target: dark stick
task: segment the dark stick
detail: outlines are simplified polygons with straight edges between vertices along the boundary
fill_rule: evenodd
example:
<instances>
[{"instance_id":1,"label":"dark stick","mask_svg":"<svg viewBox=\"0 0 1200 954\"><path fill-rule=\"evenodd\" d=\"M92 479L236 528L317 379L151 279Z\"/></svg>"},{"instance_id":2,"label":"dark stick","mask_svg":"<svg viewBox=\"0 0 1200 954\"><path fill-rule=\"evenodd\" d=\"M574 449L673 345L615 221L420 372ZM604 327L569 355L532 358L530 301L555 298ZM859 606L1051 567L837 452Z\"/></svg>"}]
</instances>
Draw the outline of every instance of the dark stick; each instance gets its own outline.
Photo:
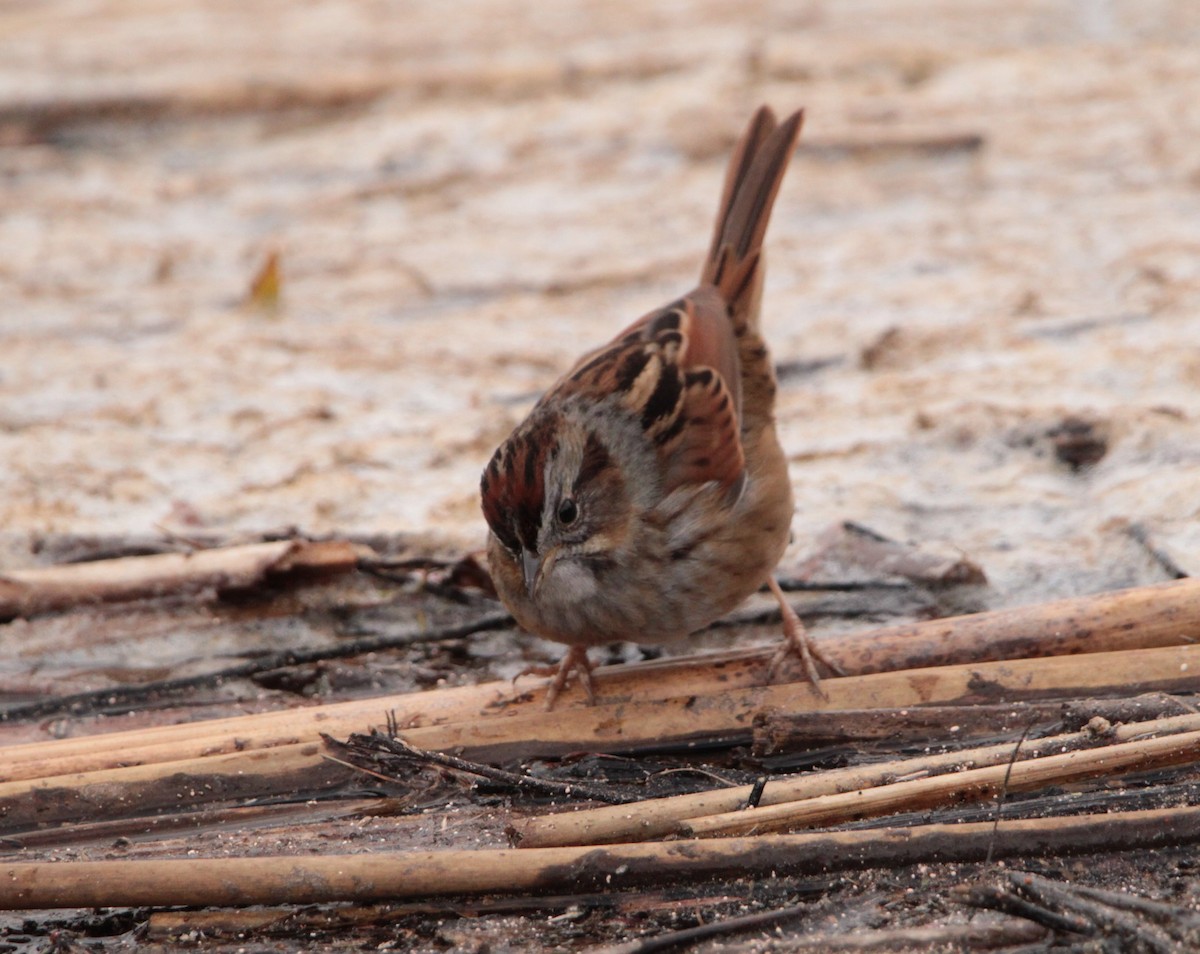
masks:
<instances>
[{"instance_id":1,"label":"dark stick","mask_svg":"<svg viewBox=\"0 0 1200 954\"><path fill-rule=\"evenodd\" d=\"M1138 896L1110 890L1074 884L1073 889L1076 894L1111 907L1139 913L1151 919L1168 926L1191 925L1193 929L1200 927L1200 915L1180 906L1167 904Z\"/></svg>"},{"instance_id":2,"label":"dark stick","mask_svg":"<svg viewBox=\"0 0 1200 954\"><path fill-rule=\"evenodd\" d=\"M767 776L760 776L755 781L751 792L747 800L745 807L747 809L757 808L759 806L768 778Z\"/></svg>"},{"instance_id":3,"label":"dark stick","mask_svg":"<svg viewBox=\"0 0 1200 954\"><path fill-rule=\"evenodd\" d=\"M1094 925L1084 918L1074 915L1062 914L1024 899L1006 889L991 885L984 885L962 890L961 901L974 907L997 911L1026 919L1055 931L1059 931L1090 936L1094 933Z\"/></svg>"},{"instance_id":4,"label":"dark stick","mask_svg":"<svg viewBox=\"0 0 1200 954\"><path fill-rule=\"evenodd\" d=\"M1132 523L1127 530L1127 534L1147 552L1170 577L1175 579L1186 578L1189 574L1174 561L1165 551L1154 542L1148 529L1140 523Z\"/></svg>"},{"instance_id":5,"label":"dark stick","mask_svg":"<svg viewBox=\"0 0 1200 954\"><path fill-rule=\"evenodd\" d=\"M195 676L72 694L9 707L0 712L0 723L28 720L66 713L80 715L99 709L132 704L190 689L218 686L229 680L244 678L277 669L331 659L343 658L419 644L462 638L480 632L504 628L513 624L512 617L504 612L482 617L472 622L423 631L380 636L375 635L324 648L288 650L265 655L256 660Z\"/></svg>"},{"instance_id":6,"label":"dark stick","mask_svg":"<svg viewBox=\"0 0 1200 954\"><path fill-rule=\"evenodd\" d=\"M835 720L822 710L807 712L765 712L754 721L753 753L761 757L814 748L817 743L826 745L877 741L899 745L938 737L952 743L978 736L1002 737L1007 733L1027 724L1031 715L1041 722L1056 723L1060 721L1063 703L1055 702L1016 702L1007 704L939 705L839 710Z\"/></svg>"},{"instance_id":7,"label":"dark stick","mask_svg":"<svg viewBox=\"0 0 1200 954\"><path fill-rule=\"evenodd\" d=\"M623 954L652 954L713 937L770 926L799 917L809 912L809 905L799 905L791 907L721 920L691 928L670 932L642 940L635 945L623 949Z\"/></svg>"},{"instance_id":8,"label":"dark stick","mask_svg":"<svg viewBox=\"0 0 1200 954\"><path fill-rule=\"evenodd\" d=\"M397 760L424 763L487 779L515 788L533 792L602 802L608 804L625 804L640 800L641 794L622 793L612 789L575 781L567 782L512 772L489 765L474 762L446 753L421 749L411 745L398 736L388 735L377 730L369 735L353 735L344 743L323 734L324 740L343 754L352 766L378 772L389 767L387 763ZM397 776L392 775L393 780L404 781Z\"/></svg>"},{"instance_id":9,"label":"dark stick","mask_svg":"<svg viewBox=\"0 0 1200 954\"><path fill-rule=\"evenodd\" d=\"M1007 876L1014 889L1047 908L1058 907L1075 916L1085 918L1092 926L1091 935L1122 936L1138 944L1139 948L1162 954L1181 954L1185 950L1175 940L1156 929L1143 923L1135 916L1081 896L1070 886L1030 873L1013 871Z\"/></svg>"},{"instance_id":10,"label":"dark stick","mask_svg":"<svg viewBox=\"0 0 1200 954\"><path fill-rule=\"evenodd\" d=\"M991 865L995 837L998 831L1000 822L1008 792L1013 767L1016 762L1021 747L1035 723L1031 721L1026 727L1014 747L1012 755L1008 763L1005 775L1000 790L997 795L993 831L993 840L989 847L985 863Z\"/></svg>"}]
</instances>

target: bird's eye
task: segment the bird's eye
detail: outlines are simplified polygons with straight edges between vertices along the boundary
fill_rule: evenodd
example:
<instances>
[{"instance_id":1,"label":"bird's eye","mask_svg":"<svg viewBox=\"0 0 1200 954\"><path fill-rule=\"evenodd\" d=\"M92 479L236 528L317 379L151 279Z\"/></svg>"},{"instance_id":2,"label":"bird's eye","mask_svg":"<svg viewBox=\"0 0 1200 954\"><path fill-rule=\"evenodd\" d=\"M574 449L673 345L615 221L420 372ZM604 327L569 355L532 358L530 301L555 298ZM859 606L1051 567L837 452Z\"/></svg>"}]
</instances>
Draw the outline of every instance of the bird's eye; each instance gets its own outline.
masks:
<instances>
[{"instance_id":1,"label":"bird's eye","mask_svg":"<svg viewBox=\"0 0 1200 954\"><path fill-rule=\"evenodd\" d=\"M568 526L576 521L578 514L578 507L574 500L570 498L565 498L560 502L557 514L559 522L564 526Z\"/></svg>"}]
</instances>

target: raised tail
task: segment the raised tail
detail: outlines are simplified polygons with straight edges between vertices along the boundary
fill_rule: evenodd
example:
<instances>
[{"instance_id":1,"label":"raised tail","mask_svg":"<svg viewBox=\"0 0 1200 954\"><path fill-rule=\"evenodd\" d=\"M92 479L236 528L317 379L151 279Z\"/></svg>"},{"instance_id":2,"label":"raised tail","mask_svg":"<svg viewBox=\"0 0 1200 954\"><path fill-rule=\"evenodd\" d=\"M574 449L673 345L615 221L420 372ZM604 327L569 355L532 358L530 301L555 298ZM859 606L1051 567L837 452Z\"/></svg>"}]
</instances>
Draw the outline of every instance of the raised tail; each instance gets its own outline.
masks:
<instances>
[{"instance_id":1,"label":"raised tail","mask_svg":"<svg viewBox=\"0 0 1200 954\"><path fill-rule=\"evenodd\" d=\"M711 246L702 270L701 283L714 285L728 304L736 326L754 325L763 271L760 265L762 244L773 205L801 128L804 111L797 111L780 125L770 107L762 106L755 114L735 149L728 168Z\"/></svg>"}]
</instances>

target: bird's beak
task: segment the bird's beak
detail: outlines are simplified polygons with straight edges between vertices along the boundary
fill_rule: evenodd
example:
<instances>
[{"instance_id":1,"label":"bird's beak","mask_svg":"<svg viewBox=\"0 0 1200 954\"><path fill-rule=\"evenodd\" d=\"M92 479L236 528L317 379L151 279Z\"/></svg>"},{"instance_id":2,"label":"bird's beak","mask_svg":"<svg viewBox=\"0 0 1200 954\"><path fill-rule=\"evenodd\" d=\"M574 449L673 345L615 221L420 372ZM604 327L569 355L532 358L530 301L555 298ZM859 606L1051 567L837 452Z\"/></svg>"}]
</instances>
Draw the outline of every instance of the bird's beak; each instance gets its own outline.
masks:
<instances>
[{"instance_id":1,"label":"bird's beak","mask_svg":"<svg viewBox=\"0 0 1200 954\"><path fill-rule=\"evenodd\" d=\"M536 553L526 549L522 549L521 558L521 564L523 579L529 598L532 600L541 578L542 561Z\"/></svg>"}]
</instances>

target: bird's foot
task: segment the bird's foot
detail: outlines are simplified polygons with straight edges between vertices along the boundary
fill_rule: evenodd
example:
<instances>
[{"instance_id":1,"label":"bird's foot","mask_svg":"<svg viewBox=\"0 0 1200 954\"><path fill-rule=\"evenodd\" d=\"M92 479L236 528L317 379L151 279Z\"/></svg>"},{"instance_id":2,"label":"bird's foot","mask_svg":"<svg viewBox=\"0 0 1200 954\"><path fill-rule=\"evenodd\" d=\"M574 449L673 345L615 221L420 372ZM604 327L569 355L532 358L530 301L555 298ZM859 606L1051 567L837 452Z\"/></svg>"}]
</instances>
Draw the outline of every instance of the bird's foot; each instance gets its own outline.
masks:
<instances>
[{"instance_id":1,"label":"bird's foot","mask_svg":"<svg viewBox=\"0 0 1200 954\"><path fill-rule=\"evenodd\" d=\"M572 672L577 673L580 682L586 694L589 706L596 704L596 695L591 665L585 647L572 646L562 660L557 666L532 666L523 670L514 677L513 682L525 675L553 677L546 694L545 707L547 711L551 710L568 682Z\"/></svg>"},{"instance_id":2,"label":"bird's foot","mask_svg":"<svg viewBox=\"0 0 1200 954\"><path fill-rule=\"evenodd\" d=\"M821 662L828 670L836 675L845 675L844 671L817 648L774 577L768 579L769 588L780 604L784 637L784 641L771 660L768 670L768 682L773 683L782 665L790 655L799 659L812 686L822 697L826 695L820 684L821 680L815 661Z\"/></svg>"}]
</instances>

